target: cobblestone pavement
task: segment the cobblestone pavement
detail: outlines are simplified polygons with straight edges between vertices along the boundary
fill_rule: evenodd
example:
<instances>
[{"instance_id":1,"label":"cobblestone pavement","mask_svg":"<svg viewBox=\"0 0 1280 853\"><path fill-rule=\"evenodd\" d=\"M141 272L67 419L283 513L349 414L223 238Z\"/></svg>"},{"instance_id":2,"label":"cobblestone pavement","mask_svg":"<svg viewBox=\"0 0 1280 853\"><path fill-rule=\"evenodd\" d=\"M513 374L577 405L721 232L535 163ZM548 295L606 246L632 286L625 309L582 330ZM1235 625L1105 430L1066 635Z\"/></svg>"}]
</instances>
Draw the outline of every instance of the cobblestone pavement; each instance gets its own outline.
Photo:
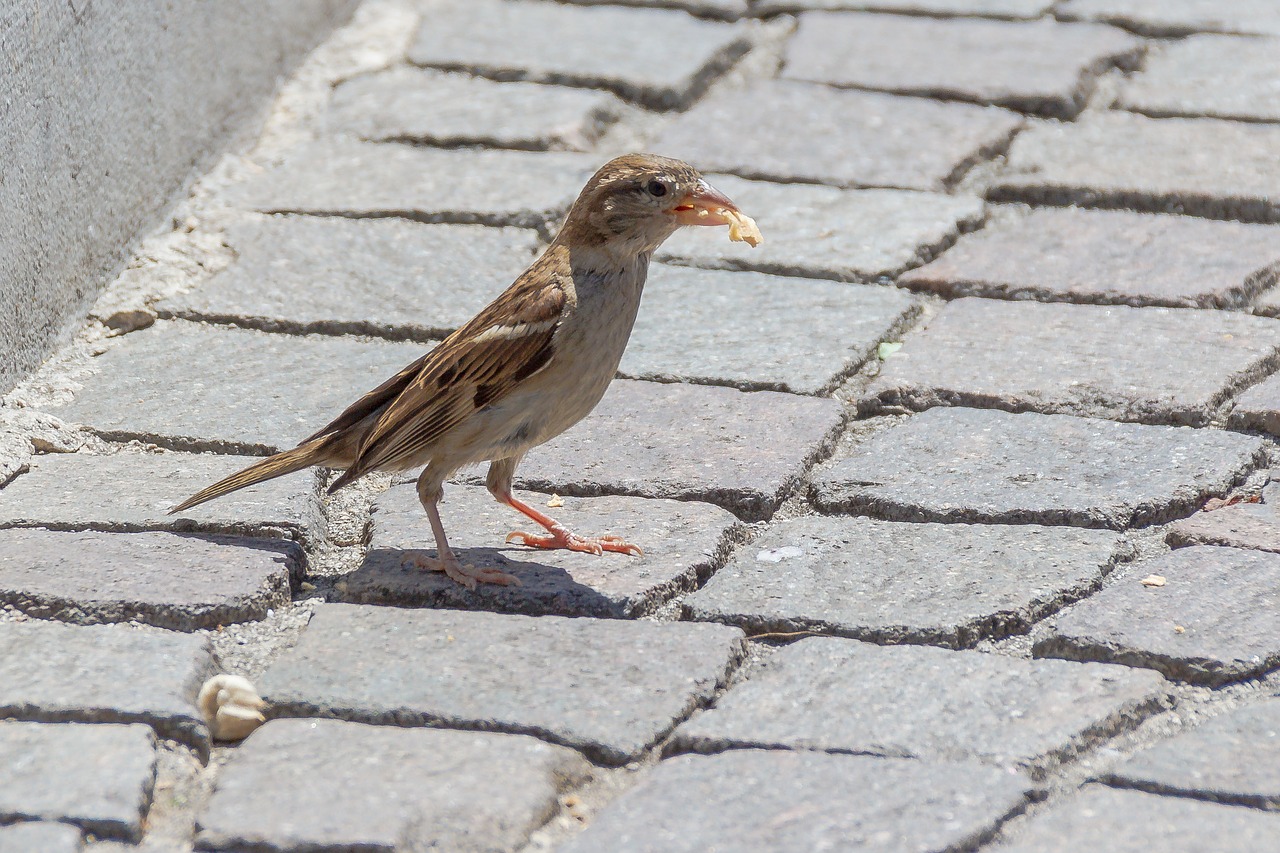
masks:
<instances>
[{"instance_id":1,"label":"cobblestone pavement","mask_svg":"<svg viewBox=\"0 0 1280 853\"><path fill-rule=\"evenodd\" d=\"M1280 578L1280 455L1280 3L1246 0L371 0L288 80L255 135L199 180L167 226L147 238L79 334L0 410L0 850L472 851L1261 851L1280 843ZM303 472L173 517L168 507L255 456L289 446L469 317L533 258L590 172L611 155L638 148L690 159L758 221L768 241L754 252L713 229L688 229L661 250L621 374L596 414L529 457L518 484L538 506L559 493L567 522L643 544L644 558L537 552L502 544L517 519L467 476L449 488L444 514L463 559L517 573L524 586L471 591L405 563L433 540L410 487L382 475L328 497L329 472ZM269 702L269 722L240 744L214 743L193 702L197 685L217 670L250 676Z\"/></svg>"}]
</instances>

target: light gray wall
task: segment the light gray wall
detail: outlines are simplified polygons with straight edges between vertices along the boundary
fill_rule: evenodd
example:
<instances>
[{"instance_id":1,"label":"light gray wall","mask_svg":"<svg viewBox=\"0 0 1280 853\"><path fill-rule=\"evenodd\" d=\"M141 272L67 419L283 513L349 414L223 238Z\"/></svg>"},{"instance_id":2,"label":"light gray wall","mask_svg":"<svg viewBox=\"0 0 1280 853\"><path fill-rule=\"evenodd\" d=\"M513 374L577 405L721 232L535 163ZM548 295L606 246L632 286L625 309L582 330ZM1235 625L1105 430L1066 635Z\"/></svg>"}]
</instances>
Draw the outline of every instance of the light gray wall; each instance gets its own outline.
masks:
<instances>
[{"instance_id":1,"label":"light gray wall","mask_svg":"<svg viewBox=\"0 0 1280 853\"><path fill-rule=\"evenodd\" d=\"M100 289L117 275L138 235L155 226L198 167L209 163L237 126L256 114L285 71L352 12L356 0L0 0L0 394L10 389L78 325Z\"/></svg>"}]
</instances>

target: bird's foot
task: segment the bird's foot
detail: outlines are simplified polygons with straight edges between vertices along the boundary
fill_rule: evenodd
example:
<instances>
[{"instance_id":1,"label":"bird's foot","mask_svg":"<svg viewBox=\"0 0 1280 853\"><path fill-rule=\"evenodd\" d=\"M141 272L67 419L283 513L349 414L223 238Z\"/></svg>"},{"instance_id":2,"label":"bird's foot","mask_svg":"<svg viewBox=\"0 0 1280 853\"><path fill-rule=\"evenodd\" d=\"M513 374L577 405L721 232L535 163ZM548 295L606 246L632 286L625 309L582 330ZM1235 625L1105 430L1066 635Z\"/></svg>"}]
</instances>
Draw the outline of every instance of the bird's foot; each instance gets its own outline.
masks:
<instances>
[{"instance_id":1,"label":"bird's foot","mask_svg":"<svg viewBox=\"0 0 1280 853\"><path fill-rule=\"evenodd\" d=\"M601 555L606 552L611 552L643 556L643 552L641 548L624 540L620 537L609 535L594 537L582 537L557 524L544 534L532 534L521 531L512 531L504 540L509 544L516 544L543 549L560 549Z\"/></svg>"},{"instance_id":2,"label":"bird's foot","mask_svg":"<svg viewBox=\"0 0 1280 853\"><path fill-rule=\"evenodd\" d=\"M410 561L419 568L434 571L442 571L450 578L471 590L475 589L478 583L490 583L500 585L521 585L520 578L497 569L478 567L463 563L451 554L444 558L430 558L414 554Z\"/></svg>"}]
</instances>

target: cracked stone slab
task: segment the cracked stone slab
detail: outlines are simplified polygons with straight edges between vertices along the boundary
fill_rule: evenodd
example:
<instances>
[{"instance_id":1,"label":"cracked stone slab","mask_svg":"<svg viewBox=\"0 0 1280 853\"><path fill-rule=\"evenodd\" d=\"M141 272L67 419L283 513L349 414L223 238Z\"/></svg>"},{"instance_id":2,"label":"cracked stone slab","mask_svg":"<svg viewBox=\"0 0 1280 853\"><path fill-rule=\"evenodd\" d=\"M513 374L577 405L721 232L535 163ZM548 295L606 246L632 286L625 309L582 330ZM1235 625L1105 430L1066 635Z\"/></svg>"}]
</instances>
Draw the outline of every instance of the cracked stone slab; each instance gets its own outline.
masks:
<instances>
[{"instance_id":1,"label":"cracked stone slab","mask_svg":"<svg viewBox=\"0 0 1280 853\"><path fill-rule=\"evenodd\" d=\"M346 406L424 354L428 348L418 344L361 341L352 339L265 334L257 331L211 327L179 321L163 321L146 330L128 335L94 361L99 372L89 380L71 403L54 411L63 420L84 424L105 437L118 440L141 439L192 450L218 449L262 454L291 447L338 415ZM219 369L192 374L191 364L219 365Z\"/></svg>"},{"instance_id":2,"label":"cracked stone slab","mask_svg":"<svg viewBox=\"0 0 1280 853\"><path fill-rule=\"evenodd\" d=\"M1229 426L1234 429L1255 430L1275 435L1280 435L1280 374L1276 374L1240 394L1229 416Z\"/></svg>"},{"instance_id":3,"label":"cracked stone slab","mask_svg":"<svg viewBox=\"0 0 1280 853\"><path fill-rule=\"evenodd\" d=\"M77 853L83 849L80 830L67 824L51 822L29 821L0 826L0 853L30 853L37 850L43 853Z\"/></svg>"},{"instance_id":4,"label":"cracked stone slab","mask_svg":"<svg viewBox=\"0 0 1280 853\"><path fill-rule=\"evenodd\" d=\"M883 643L925 643L968 648L983 639L1027 632L1033 622L1096 589L1112 568L1118 537L1111 532L1026 525L909 524L848 517L799 517L776 522L738 552L704 587L683 600L687 617L739 625L752 633L814 630Z\"/></svg>"},{"instance_id":5,"label":"cracked stone slab","mask_svg":"<svg viewBox=\"0 0 1280 853\"><path fill-rule=\"evenodd\" d=\"M238 748L220 773L208 804L198 819L198 850L422 850L481 851L513 850L524 845L530 833L559 810L558 796L588 778L591 767L572 750L516 735L374 726L334 720L276 720L257 730Z\"/></svg>"},{"instance_id":6,"label":"cracked stone slab","mask_svg":"<svg viewBox=\"0 0 1280 853\"><path fill-rule=\"evenodd\" d=\"M518 512L496 502L486 489L473 486L449 486L442 512L451 547L466 564L503 570L520 578L521 586L481 585L471 592L439 572L425 570L411 562L416 555L434 560L436 552L426 517L412 485L396 486L375 501L369 550L361 567L338 582L337 590L344 600L369 604L474 608L482 601L484 609L533 614L549 613L629 618L649 613L680 592L688 592L723 563L731 543L741 534L741 526L727 510L704 503L623 497L563 498L563 508L543 510L548 496L522 492L516 496L547 513L582 535L616 534L644 549L643 556L546 551L504 544L507 533L515 529L542 531Z\"/></svg>"},{"instance_id":7,"label":"cracked stone slab","mask_svg":"<svg viewBox=\"0 0 1280 853\"><path fill-rule=\"evenodd\" d=\"M737 750L714 756L684 755L661 762L640 782L594 816L588 828L562 849L567 853L666 851L673 853L730 850L782 853L800 850L967 850L989 837L1000 824L1026 807L1031 785L1022 777L993 768L963 763L924 763L896 759L765 750Z\"/></svg>"},{"instance_id":8,"label":"cracked stone slab","mask_svg":"<svg viewBox=\"0 0 1280 853\"><path fill-rule=\"evenodd\" d=\"M1210 851L1217 853L1254 853L1280 846L1280 816L1250 809L1131 791L1117 790L1093 783L1083 787L1079 793L1030 819L1007 843L990 848L995 853L1068 853L1094 849L1120 853L1144 853L1155 850Z\"/></svg>"},{"instance_id":9,"label":"cracked stone slab","mask_svg":"<svg viewBox=\"0 0 1280 853\"><path fill-rule=\"evenodd\" d=\"M727 508L744 520L760 520L773 514L810 464L829 447L846 416L840 401L765 391L747 393L728 388L616 380L593 413L561 436L532 450L516 472L516 485L530 490L588 497L610 494L703 501Z\"/></svg>"},{"instance_id":10,"label":"cracked stone slab","mask_svg":"<svg viewBox=\"0 0 1280 853\"><path fill-rule=\"evenodd\" d=\"M151 726L161 737L177 740L207 756L210 737L194 701L200 685L216 671L208 639L197 635L119 625L74 626L42 621L0 623L0 717L39 722L143 723Z\"/></svg>"},{"instance_id":11,"label":"cracked stone slab","mask_svg":"<svg viewBox=\"0 0 1280 853\"><path fill-rule=\"evenodd\" d=\"M1069 0L1054 11L1062 20L1090 20L1107 22L1145 35L1165 37L1189 35L1198 32L1257 34L1280 34L1280 8L1270 0L1234 0L1230 3L1223 3L1218 0L1180 0L1176 3L1165 0Z\"/></svg>"},{"instance_id":12,"label":"cracked stone slab","mask_svg":"<svg viewBox=\"0 0 1280 853\"><path fill-rule=\"evenodd\" d=\"M0 491L0 527L40 527L57 530L96 530L108 532L170 531L286 539L314 542L321 537L323 524L314 477L285 477L263 483L177 515L168 515L171 508L200 489L253 463L255 458L172 452L99 455L80 453L33 456L30 471Z\"/></svg>"},{"instance_id":13,"label":"cracked stone slab","mask_svg":"<svg viewBox=\"0 0 1280 853\"><path fill-rule=\"evenodd\" d=\"M272 609L290 602L290 578L300 576L304 557L298 545L281 541L219 536L176 535L164 532L106 533L93 531L69 532L19 528L0 531L0 603L34 616L79 624L138 622L181 631L188 631L265 618Z\"/></svg>"},{"instance_id":14,"label":"cracked stone slab","mask_svg":"<svg viewBox=\"0 0 1280 853\"><path fill-rule=\"evenodd\" d=\"M614 96L605 93L519 82L500 83L482 78L407 67L400 67L347 80L335 88L327 120L328 126L373 141L395 141L446 147L473 145L532 150L562 149L585 151L621 116L622 105Z\"/></svg>"},{"instance_id":15,"label":"cracked stone slab","mask_svg":"<svg viewBox=\"0 0 1280 853\"><path fill-rule=\"evenodd\" d=\"M619 372L637 379L728 385L743 390L771 390L814 395L828 393L876 352L877 346L920 310L917 301L890 287L854 286L814 280L801 280L750 272L727 272L666 265L651 266L642 307Z\"/></svg>"},{"instance_id":16,"label":"cracked stone slab","mask_svg":"<svg viewBox=\"0 0 1280 853\"><path fill-rule=\"evenodd\" d=\"M542 228L565 212L600 163L597 155L571 153L431 148L338 139L302 144L279 163L255 178L227 189L226 201L266 213L303 213L356 217L399 217L418 221Z\"/></svg>"},{"instance_id":17,"label":"cracked stone slab","mask_svg":"<svg viewBox=\"0 0 1280 853\"><path fill-rule=\"evenodd\" d=\"M947 20L929 17L816 12L801 16L798 31L788 44L782 75L787 78L854 88L973 102L1063 118L1072 118L1083 108L1097 75L1116 64L1131 65L1141 51L1139 40L1107 25L1061 24L1047 19L1032 23L974 19Z\"/></svg>"},{"instance_id":18,"label":"cracked stone slab","mask_svg":"<svg viewBox=\"0 0 1280 853\"><path fill-rule=\"evenodd\" d=\"M1259 503L1241 503L1207 511L1203 510L1187 518L1176 521L1169 525L1166 541L1175 548L1193 545L1216 545L1280 553L1280 483L1274 480L1264 488Z\"/></svg>"},{"instance_id":19,"label":"cracked stone slab","mask_svg":"<svg viewBox=\"0 0 1280 853\"><path fill-rule=\"evenodd\" d=\"M943 405L1066 414L1140 422L1206 426L1229 395L1272 371L1280 354L1280 321L1234 312L963 298L946 304L925 329L908 337L902 348L889 356L859 402L862 412L918 410Z\"/></svg>"},{"instance_id":20,"label":"cracked stone slab","mask_svg":"<svg viewBox=\"0 0 1280 853\"><path fill-rule=\"evenodd\" d=\"M653 109L667 110L685 107L749 48L745 30L739 27L703 20L668 10L610 7L579 7L539 2L472 0L463 7L443 0L421 0L423 24L408 52L409 60L417 65L467 71L501 80L520 80L604 89Z\"/></svg>"},{"instance_id":21,"label":"cracked stone slab","mask_svg":"<svg viewBox=\"0 0 1280 853\"><path fill-rule=\"evenodd\" d=\"M616 765L635 757L713 693L740 655L742 632L724 625L605 620L335 604L320 605L298 644L275 661L258 684L278 716L329 716L377 724L448 726L531 734L585 751L593 760Z\"/></svg>"},{"instance_id":22,"label":"cracked stone slab","mask_svg":"<svg viewBox=\"0 0 1280 853\"><path fill-rule=\"evenodd\" d=\"M0 764L7 769L0 783L0 820L42 820L74 824L98 836L136 842L142 838L144 816L150 807L156 771L156 738L149 728L142 725L96 725L5 722L0 723Z\"/></svg>"},{"instance_id":23,"label":"cracked stone slab","mask_svg":"<svg viewBox=\"0 0 1280 853\"><path fill-rule=\"evenodd\" d=\"M978 226L983 220L983 202L971 197L893 190L847 190L803 184L775 184L714 175L710 181L750 214L755 214L767 241L746 252L741 244L730 244L717 234L702 234L703 229L683 229L666 242L657 255L658 259L701 267L752 270L781 275L863 282L890 276L929 260L953 243L961 231Z\"/></svg>"},{"instance_id":24,"label":"cracked stone slab","mask_svg":"<svg viewBox=\"0 0 1280 853\"><path fill-rule=\"evenodd\" d=\"M1258 551L1207 546L1181 548L1131 568L1102 591L1064 611L1047 624L1045 633L1032 648L1037 656L1120 663L1136 667L1149 667L1177 680L1213 686L1256 676L1280 665L1280 555ZM1149 586L1141 580L1153 575L1164 579L1163 585Z\"/></svg>"},{"instance_id":25,"label":"cracked stone slab","mask_svg":"<svg viewBox=\"0 0 1280 853\"><path fill-rule=\"evenodd\" d=\"M734 21L744 16L748 10L748 0L560 0L575 5L591 6L608 5L645 7L683 10L699 16L728 21Z\"/></svg>"},{"instance_id":26,"label":"cracked stone slab","mask_svg":"<svg viewBox=\"0 0 1280 853\"><path fill-rule=\"evenodd\" d=\"M702 171L723 171L747 178L821 183L844 187L885 187L931 191L945 190L968 168L1004 148L1023 121L1018 115L1001 109L842 89L791 80L761 81L749 88L714 93L673 121L661 135L654 148L696 164ZM743 135L744 126L754 130Z\"/></svg>"},{"instance_id":27,"label":"cracked stone slab","mask_svg":"<svg viewBox=\"0 0 1280 853\"><path fill-rule=\"evenodd\" d=\"M1168 684L1157 673L1099 664L1025 660L972 651L952 651L923 646L879 646L848 640L810 637L783 648L758 671L723 695L714 706L676 729L673 746L678 749L707 753L742 747L788 748L934 759L975 759L1003 765L1025 765L1066 757L1128 727L1165 704Z\"/></svg>"},{"instance_id":28,"label":"cracked stone slab","mask_svg":"<svg viewBox=\"0 0 1280 853\"><path fill-rule=\"evenodd\" d=\"M1280 279L1280 230L1270 226L1118 211L1049 208L1033 210L1018 219L1000 221L960 238L957 244L927 265L904 273L897 282L900 286L950 297L977 296L993 298L1177 307L1240 308Z\"/></svg>"},{"instance_id":29,"label":"cracked stone slab","mask_svg":"<svg viewBox=\"0 0 1280 853\"><path fill-rule=\"evenodd\" d=\"M1116 106L1155 117L1209 117L1250 121L1280 121L1280 86L1276 83L1279 70L1275 57L1280 51L1280 39L1205 35L1197 35L1165 46L1147 61L1142 72L1126 80L1116 100Z\"/></svg>"},{"instance_id":30,"label":"cracked stone slab","mask_svg":"<svg viewBox=\"0 0 1280 853\"><path fill-rule=\"evenodd\" d=\"M1132 113L1103 111L1068 124L1041 124L1030 128L1013 140L1006 168L988 192L989 199L1044 204L1077 204L1096 207L1123 207L1141 211L1177 213L1254 222L1274 222L1280 219L1280 161L1273 155L1280 145L1280 127L1202 119L1153 119Z\"/></svg>"},{"instance_id":31,"label":"cracked stone slab","mask_svg":"<svg viewBox=\"0 0 1280 853\"><path fill-rule=\"evenodd\" d=\"M926 15L941 17L985 17L1007 20L1026 20L1038 18L1048 12L1054 4L1049 0L757 0L753 5L754 14L761 17L782 13L794 13L812 10L845 11L866 11Z\"/></svg>"},{"instance_id":32,"label":"cracked stone slab","mask_svg":"<svg viewBox=\"0 0 1280 853\"><path fill-rule=\"evenodd\" d=\"M1218 430L1132 424L1066 416L956 408L933 408L879 434L814 473L811 497L822 511L864 513L889 520L1068 525L1117 529L1166 521L1193 512L1210 496L1222 496L1262 462L1263 440Z\"/></svg>"},{"instance_id":33,"label":"cracked stone slab","mask_svg":"<svg viewBox=\"0 0 1280 853\"><path fill-rule=\"evenodd\" d=\"M534 260L538 243L535 231L467 225L426 225L399 220L323 218L274 216L231 225L225 239L238 255L236 261L193 291L164 300L156 308L162 317L211 321L292 333L353 334L416 340L439 339L471 318L503 290Z\"/></svg>"}]
</instances>

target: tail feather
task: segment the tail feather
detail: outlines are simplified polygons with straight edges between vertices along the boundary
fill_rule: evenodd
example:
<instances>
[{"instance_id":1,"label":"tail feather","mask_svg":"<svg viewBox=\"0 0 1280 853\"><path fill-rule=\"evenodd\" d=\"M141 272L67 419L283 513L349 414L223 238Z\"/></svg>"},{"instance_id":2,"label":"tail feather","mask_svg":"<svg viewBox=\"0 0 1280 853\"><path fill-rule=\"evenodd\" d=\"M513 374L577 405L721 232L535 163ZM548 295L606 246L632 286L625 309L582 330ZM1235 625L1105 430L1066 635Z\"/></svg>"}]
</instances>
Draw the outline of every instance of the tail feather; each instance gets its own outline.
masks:
<instances>
[{"instance_id":1,"label":"tail feather","mask_svg":"<svg viewBox=\"0 0 1280 853\"><path fill-rule=\"evenodd\" d=\"M279 453L255 463L198 492L169 511L173 514L204 503L240 489L324 462L326 455L327 437L306 442L297 448Z\"/></svg>"}]
</instances>

